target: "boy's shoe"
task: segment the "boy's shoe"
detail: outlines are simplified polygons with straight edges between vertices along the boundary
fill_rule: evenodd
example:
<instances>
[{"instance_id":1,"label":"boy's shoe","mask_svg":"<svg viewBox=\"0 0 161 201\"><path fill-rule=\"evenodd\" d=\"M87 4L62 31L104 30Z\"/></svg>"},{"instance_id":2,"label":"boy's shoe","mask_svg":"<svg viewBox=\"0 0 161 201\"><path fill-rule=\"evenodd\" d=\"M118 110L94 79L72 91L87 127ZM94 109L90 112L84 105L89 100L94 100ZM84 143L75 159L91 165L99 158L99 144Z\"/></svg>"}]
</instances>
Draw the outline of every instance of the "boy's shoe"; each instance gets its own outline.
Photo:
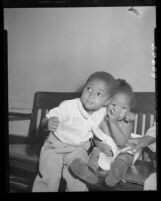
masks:
<instances>
[{"instance_id":1,"label":"boy's shoe","mask_svg":"<svg viewBox=\"0 0 161 201\"><path fill-rule=\"evenodd\" d=\"M120 181L117 180L113 177L107 176L105 179L105 184L106 182L107 186L113 187Z\"/></svg>"},{"instance_id":2,"label":"boy's shoe","mask_svg":"<svg viewBox=\"0 0 161 201\"><path fill-rule=\"evenodd\" d=\"M70 166L71 171L78 177L84 181L85 181L90 184L97 184L99 179L97 175L90 170L88 166L83 160L79 159L75 159L75 161L74 159Z\"/></svg>"}]
</instances>

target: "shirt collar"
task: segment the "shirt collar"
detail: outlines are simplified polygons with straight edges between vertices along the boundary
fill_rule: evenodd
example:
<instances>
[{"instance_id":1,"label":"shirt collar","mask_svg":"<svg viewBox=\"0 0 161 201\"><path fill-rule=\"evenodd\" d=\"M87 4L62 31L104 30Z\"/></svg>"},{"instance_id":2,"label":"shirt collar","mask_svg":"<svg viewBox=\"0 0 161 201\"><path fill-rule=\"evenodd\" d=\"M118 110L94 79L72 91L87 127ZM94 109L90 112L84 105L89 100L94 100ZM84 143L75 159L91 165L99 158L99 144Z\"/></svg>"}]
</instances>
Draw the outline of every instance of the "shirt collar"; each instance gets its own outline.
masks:
<instances>
[{"instance_id":1,"label":"shirt collar","mask_svg":"<svg viewBox=\"0 0 161 201\"><path fill-rule=\"evenodd\" d=\"M86 110L85 110L83 106L80 98L78 98L78 102L77 100L79 110L81 114L82 114L84 118L88 119L90 116Z\"/></svg>"}]
</instances>

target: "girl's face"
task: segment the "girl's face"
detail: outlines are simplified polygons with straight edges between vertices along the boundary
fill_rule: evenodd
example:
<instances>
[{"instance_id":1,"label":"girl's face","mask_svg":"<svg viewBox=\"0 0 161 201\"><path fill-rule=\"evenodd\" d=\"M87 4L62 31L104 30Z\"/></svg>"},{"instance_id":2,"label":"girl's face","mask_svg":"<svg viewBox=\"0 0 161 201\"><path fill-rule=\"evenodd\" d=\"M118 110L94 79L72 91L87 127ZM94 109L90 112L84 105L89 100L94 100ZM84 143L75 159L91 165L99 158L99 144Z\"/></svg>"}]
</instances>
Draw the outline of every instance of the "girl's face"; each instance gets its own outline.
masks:
<instances>
[{"instance_id":1,"label":"girl's face","mask_svg":"<svg viewBox=\"0 0 161 201\"><path fill-rule=\"evenodd\" d=\"M119 115L118 120L123 120L124 118L126 113L129 112L130 112L131 106L130 108L131 99L127 94L121 93L117 93L119 94L114 95L111 100L107 107L107 113L113 108L118 111L119 111Z\"/></svg>"},{"instance_id":2,"label":"girl's face","mask_svg":"<svg viewBox=\"0 0 161 201\"><path fill-rule=\"evenodd\" d=\"M87 112L91 113L99 109L104 106L109 102L110 96L110 86L109 88L106 82L99 79L95 79L90 81L85 85L85 86L82 93L81 98L82 103L84 107Z\"/></svg>"}]
</instances>

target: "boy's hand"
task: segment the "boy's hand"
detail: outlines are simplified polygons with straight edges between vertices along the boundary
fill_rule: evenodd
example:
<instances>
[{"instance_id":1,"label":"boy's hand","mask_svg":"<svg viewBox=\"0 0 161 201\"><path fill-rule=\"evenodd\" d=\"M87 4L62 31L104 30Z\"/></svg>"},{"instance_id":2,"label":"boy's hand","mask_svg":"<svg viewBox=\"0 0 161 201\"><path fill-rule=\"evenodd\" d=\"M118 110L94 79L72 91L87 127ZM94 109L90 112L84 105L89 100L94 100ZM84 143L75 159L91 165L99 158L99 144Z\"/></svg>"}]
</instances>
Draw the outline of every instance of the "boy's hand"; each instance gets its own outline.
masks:
<instances>
[{"instance_id":1,"label":"boy's hand","mask_svg":"<svg viewBox=\"0 0 161 201\"><path fill-rule=\"evenodd\" d=\"M107 155L108 156L113 156L111 148L109 145L102 143L100 143L99 147L101 151Z\"/></svg>"},{"instance_id":2,"label":"boy's hand","mask_svg":"<svg viewBox=\"0 0 161 201\"><path fill-rule=\"evenodd\" d=\"M59 124L59 120L58 117L51 117L48 121L47 126L48 130L52 132L56 132L55 131L57 128Z\"/></svg>"}]
</instances>

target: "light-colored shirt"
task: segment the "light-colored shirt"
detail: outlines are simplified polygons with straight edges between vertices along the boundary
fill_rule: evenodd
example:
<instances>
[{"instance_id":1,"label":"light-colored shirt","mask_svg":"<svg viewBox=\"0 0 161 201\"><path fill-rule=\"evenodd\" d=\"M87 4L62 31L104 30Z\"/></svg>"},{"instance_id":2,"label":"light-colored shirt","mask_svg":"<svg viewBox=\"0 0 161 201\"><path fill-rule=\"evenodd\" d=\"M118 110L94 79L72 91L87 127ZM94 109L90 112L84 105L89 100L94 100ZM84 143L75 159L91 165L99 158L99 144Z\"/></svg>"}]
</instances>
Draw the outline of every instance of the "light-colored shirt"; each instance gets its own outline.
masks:
<instances>
[{"instance_id":1,"label":"light-colored shirt","mask_svg":"<svg viewBox=\"0 0 161 201\"><path fill-rule=\"evenodd\" d=\"M144 187L143 190L146 191L153 190L157 190L157 177L156 173L151 174L147 179L146 179L144 183Z\"/></svg>"},{"instance_id":2,"label":"light-colored shirt","mask_svg":"<svg viewBox=\"0 0 161 201\"><path fill-rule=\"evenodd\" d=\"M148 136L150 136L156 138L156 125L154 122L154 126L150 127L147 131L145 135ZM148 146L153 152L156 152L156 142L152 143L152 144Z\"/></svg>"},{"instance_id":3,"label":"light-colored shirt","mask_svg":"<svg viewBox=\"0 0 161 201\"><path fill-rule=\"evenodd\" d=\"M94 112L90 115L84 108L80 99L81 98L75 98L77 99L67 100L62 102L59 106L52 109L49 112L46 116L47 118L54 117L58 117L60 122L58 126L58 127L54 133L57 138L62 142L71 145L78 145L87 141L91 138L93 137L92 129L93 125L92 126L91 119L97 128L105 116L106 114L106 109L107 108L103 107L97 111ZM53 137L53 133L50 133L48 139L50 141L54 140Z\"/></svg>"}]
</instances>

